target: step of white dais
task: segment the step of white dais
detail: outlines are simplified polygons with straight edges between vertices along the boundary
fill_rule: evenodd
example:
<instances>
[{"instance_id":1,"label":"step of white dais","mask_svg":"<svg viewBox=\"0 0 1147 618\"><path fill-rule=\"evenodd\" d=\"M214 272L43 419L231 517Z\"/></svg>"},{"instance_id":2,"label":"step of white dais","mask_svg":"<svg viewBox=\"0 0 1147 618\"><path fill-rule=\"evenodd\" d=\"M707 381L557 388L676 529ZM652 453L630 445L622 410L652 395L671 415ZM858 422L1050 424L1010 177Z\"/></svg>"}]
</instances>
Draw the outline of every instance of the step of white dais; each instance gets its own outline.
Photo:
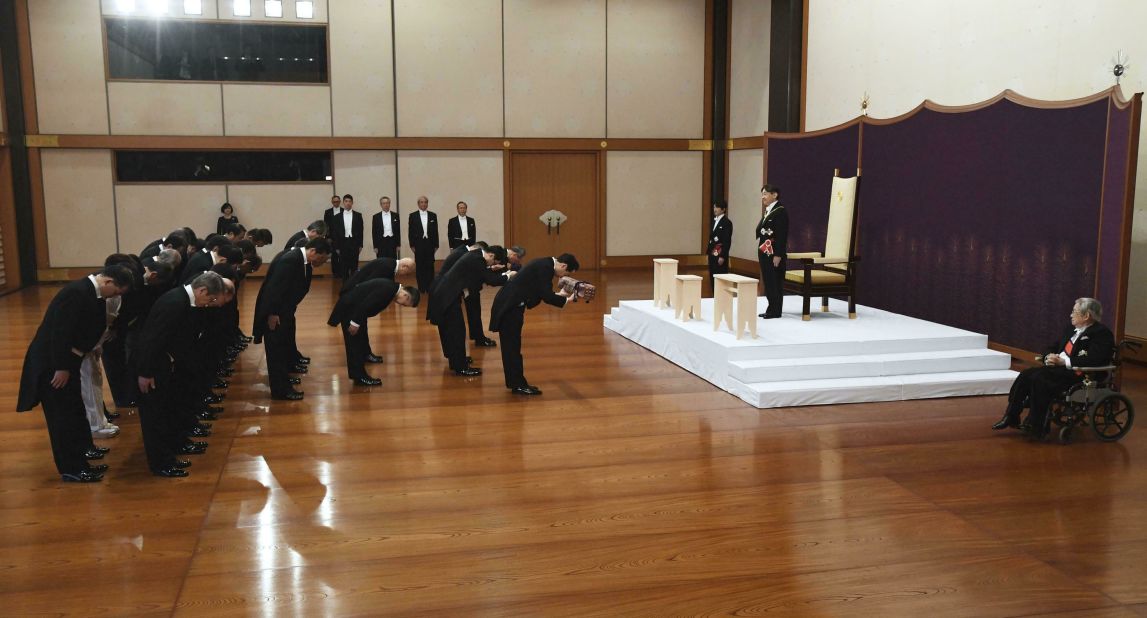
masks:
<instances>
[{"instance_id":1,"label":"step of white dais","mask_svg":"<svg viewBox=\"0 0 1147 618\"><path fill-rule=\"evenodd\" d=\"M1010 370L991 370L870 377L860 377L747 383L732 379L727 380L728 390L751 405L761 408L790 407L812 405L889 401L964 396L1007 394L1017 373Z\"/></svg>"},{"instance_id":2,"label":"step of white dais","mask_svg":"<svg viewBox=\"0 0 1147 618\"><path fill-rule=\"evenodd\" d=\"M746 383L862 377L871 377L952 372L983 371L1009 369L1011 362L1010 355L984 348L897 353L749 360L736 360L729 363L729 376L737 380Z\"/></svg>"}]
</instances>

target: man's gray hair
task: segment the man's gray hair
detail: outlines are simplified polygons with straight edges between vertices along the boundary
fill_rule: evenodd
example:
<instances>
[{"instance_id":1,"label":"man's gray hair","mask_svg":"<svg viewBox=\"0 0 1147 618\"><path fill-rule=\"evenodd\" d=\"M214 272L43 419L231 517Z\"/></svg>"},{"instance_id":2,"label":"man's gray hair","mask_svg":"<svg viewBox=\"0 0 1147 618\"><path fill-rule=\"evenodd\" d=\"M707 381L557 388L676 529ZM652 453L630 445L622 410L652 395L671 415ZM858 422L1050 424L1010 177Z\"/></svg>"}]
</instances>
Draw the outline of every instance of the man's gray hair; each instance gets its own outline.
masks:
<instances>
[{"instance_id":1,"label":"man's gray hair","mask_svg":"<svg viewBox=\"0 0 1147 618\"><path fill-rule=\"evenodd\" d=\"M170 264L173 268L178 266L182 261L182 256L178 250L169 248L160 250L155 259L159 263L163 263Z\"/></svg>"},{"instance_id":2,"label":"man's gray hair","mask_svg":"<svg viewBox=\"0 0 1147 618\"><path fill-rule=\"evenodd\" d=\"M526 250L520 246L517 245L510 247L510 250L517 254L521 258L526 257Z\"/></svg>"},{"instance_id":3,"label":"man's gray hair","mask_svg":"<svg viewBox=\"0 0 1147 618\"><path fill-rule=\"evenodd\" d=\"M1079 312L1088 314L1093 321L1101 321L1102 317L1102 305L1097 299L1085 297L1075 300L1075 307Z\"/></svg>"},{"instance_id":4,"label":"man's gray hair","mask_svg":"<svg viewBox=\"0 0 1147 618\"><path fill-rule=\"evenodd\" d=\"M223 278L217 273L208 271L197 276L191 281L190 285L192 289L206 288L209 295L216 295L222 293L224 286Z\"/></svg>"}]
</instances>

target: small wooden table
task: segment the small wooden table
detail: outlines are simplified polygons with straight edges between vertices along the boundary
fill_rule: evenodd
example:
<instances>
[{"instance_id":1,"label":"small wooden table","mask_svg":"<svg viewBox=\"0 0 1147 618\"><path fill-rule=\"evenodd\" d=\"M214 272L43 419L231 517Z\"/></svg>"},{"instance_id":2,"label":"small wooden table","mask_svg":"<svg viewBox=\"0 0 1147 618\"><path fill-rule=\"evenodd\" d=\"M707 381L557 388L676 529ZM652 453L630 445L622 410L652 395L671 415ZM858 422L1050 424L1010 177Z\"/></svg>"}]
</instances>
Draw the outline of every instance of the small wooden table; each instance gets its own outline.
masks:
<instances>
[{"instance_id":1,"label":"small wooden table","mask_svg":"<svg viewBox=\"0 0 1147 618\"><path fill-rule=\"evenodd\" d=\"M756 319L757 279L734 274L719 274L714 276L714 331L718 330L722 321L726 321L738 340L744 332L747 328L753 339L757 337ZM733 297L737 297L735 318Z\"/></svg>"},{"instance_id":2,"label":"small wooden table","mask_svg":"<svg viewBox=\"0 0 1147 618\"><path fill-rule=\"evenodd\" d=\"M677 274L678 260L669 258L653 259L654 267L654 306L658 308L677 305L672 297L675 293L674 280Z\"/></svg>"},{"instance_id":3,"label":"small wooden table","mask_svg":"<svg viewBox=\"0 0 1147 618\"><path fill-rule=\"evenodd\" d=\"M692 319L702 319L701 310L702 277L695 275L675 275L675 317L684 321Z\"/></svg>"}]
</instances>

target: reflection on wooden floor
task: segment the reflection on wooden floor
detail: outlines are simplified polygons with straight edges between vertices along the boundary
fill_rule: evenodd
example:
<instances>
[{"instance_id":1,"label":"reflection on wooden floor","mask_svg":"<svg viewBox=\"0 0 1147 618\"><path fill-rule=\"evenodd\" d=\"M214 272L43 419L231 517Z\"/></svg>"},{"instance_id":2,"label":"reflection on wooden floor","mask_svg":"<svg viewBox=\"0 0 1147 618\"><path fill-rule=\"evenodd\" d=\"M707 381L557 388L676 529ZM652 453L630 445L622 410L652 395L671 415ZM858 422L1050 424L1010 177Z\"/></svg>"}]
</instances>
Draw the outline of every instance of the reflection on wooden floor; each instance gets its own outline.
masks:
<instances>
[{"instance_id":1,"label":"reflection on wooden floor","mask_svg":"<svg viewBox=\"0 0 1147 618\"><path fill-rule=\"evenodd\" d=\"M0 569L0 611L5 615L224 615L647 616L688 615L1005 616L1026 615L1147 616L1147 428L1134 431L1121 443L1036 444L988 430L1002 412L1002 396L758 411L601 327L601 317L616 300L651 296L648 272L598 273L599 299L558 311L544 305L527 313L524 351L528 378L546 392L541 398L519 399L504 390L497 348L472 351L485 376L469 380L447 375L435 332L418 310L390 309L370 325L374 347L387 361L371 368L385 385L369 390L349 386L338 331L324 325L333 294L329 280L318 280L300 311L300 348L313 359L302 403L268 401L261 346L244 352L207 454L196 458L188 479L161 479L147 474L135 411L125 411L108 460L112 467L102 485L63 485L54 474L42 413L10 414L0 429ZM0 298L0 409L13 410L24 349L56 287L42 287ZM1147 414L1147 369L1131 367L1127 390ZM244 316L253 305L256 282L244 290Z\"/></svg>"}]
</instances>

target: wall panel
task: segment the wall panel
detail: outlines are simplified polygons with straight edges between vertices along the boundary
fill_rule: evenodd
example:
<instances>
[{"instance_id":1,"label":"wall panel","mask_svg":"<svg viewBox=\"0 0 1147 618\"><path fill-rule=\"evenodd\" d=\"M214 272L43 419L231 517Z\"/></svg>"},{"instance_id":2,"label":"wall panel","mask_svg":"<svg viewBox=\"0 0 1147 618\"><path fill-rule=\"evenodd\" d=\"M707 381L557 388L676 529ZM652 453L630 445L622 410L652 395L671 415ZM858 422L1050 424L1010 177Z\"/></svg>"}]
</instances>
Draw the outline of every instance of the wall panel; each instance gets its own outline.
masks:
<instances>
[{"instance_id":1,"label":"wall panel","mask_svg":"<svg viewBox=\"0 0 1147 618\"><path fill-rule=\"evenodd\" d=\"M771 10L771 3L758 0L732 0L730 71L730 100L729 135L735 137L759 135L767 130L769 81Z\"/></svg>"},{"instance_id":2,"label":"wall panel","mask_svg":"<svg viewBox=\"0 0 1147 618\"><path fill-rule=\"evenodd\" d=\"M355 209L363 214L365 239L363 259L368 257L367 253L373 249L371 234L371 220L374 214L379 212L379 199L383 196L391 197L392 211L398 207L396 153L392 151L335 151L333 163L335 172L335 190L339 195L352 194L355 198ZM405 219L400 217L402 231L405 231Z\"/></svg>"},{"instance_id":3,"label":"wall panel","mask_svg":"<svg viewBox=\"0 0 1147 618\"><path fill-rule=\"evenodd\" d=\"M500 0L395 0L397 110L398 136L426 136L499 137L503 135L502 80L502 6Z\"/></svg>"},{"instance_id":4,"label":"wall panel","mask_svg":"<svg viewBox=\"0 0 1147 618\"><path fill-rule=\"evenodd\" d=\"M448 252L446 237L448 219L456 215L457 201L466 201L469 207L468 215L475 218L478 239L493 244L502 244L504 240L504 214L503 153L499 151L450 151L444 152L398 151L398 173L404 239L406 232L406 217L417 209L417 200L420 195L428 196L430 209L438 214L441 245L436 257L441 260Z\"/></svg>"},{"instance_id":5,"label":"wall panel","mask_svg":"<svg viewBox=\"0 0 1147 618\"><path fill-rule=\"evenodd\" d=\"M107 255L117 251L111 152L106 150L45 149L42 153L43 182L49 261L50 267L90 266L102 264Z\"/></svg>"},{"instance_id":6,"label":"wall panel","mask_svg":"<svg viewBox=\"0 0 1147 618\"><path fill-rule=\"evenodd\" d=\"M606 220L606 256L689 254L704 252L698 241L702 231L698 210L703 209L702 156L700 152L614 152L608 153L606 160L607 215Z\"/></svg>"},{"instance_id":7,"label":"wall panel","mask_svg":"<svg viewBox=\"0 0 1147 618\"><path fill-rule=\"evenodd\" d=\"M581 0L558 2L547 0L507 0L505 4L505 93L506 135L517 137L599 137L605 135L605 0Z\"/></svg>"},{"instance_id":8,"label":"wall panel","mask_svg":"<svg viewBox=\"0 0 1147 618\"><path fill-rule=\"evenodd\" d=\"M109 129L105 81L102 25L99 4L64 0L35 0L27 3L31 37L39 129L41 133L107 134Z\"/></svg>"},{"instance_id":9,"label":"wall panel","mask_svg":"<svg viewBox=\"0 0 1147 618\"><path fill-rule=\"evenodd\" d=\"M340 0L331 6L330 23L331 81L334 136L395 136L391 16L391 4L389 0Z\"/></svg>"},{"instance_id":10,"label":"wall panel","mask_svg":"<svg viewBox=\"0 0 1147 618\"><path fill-rule=\"evenodd\" d=\"M242 84L223 84L225 130L227 135L276 136L331 136L331 111L330 86L287 86Z\"/></svg>"},{"instance_id":11,"label":"wall panel","mask_svg":"<svg viewBox=\"0 0 1147 618\"><path fill-rule=\"evenodd\" d=\"M151 82L111 82L107 84L111 123L111 133L125 135L223 135L223 123L221 86L217 84L194 84Z\"/></svg>"},{"instance_id":12,"label":"wall panel","mask_svg":"<svg viewBox=\"0 0 1147 618\"><path fill-rule=\"evenodd\" d=\"M739 150L729 152L729 209L728 216L734 226L731 256L757 261L757 244L755 240L755 227L761 216L760 188L763 182L763 151L759 149Z\"/></svg>"},{"instance_id":13,"label":"wall panel","mask_svg":"<svg viewBox=\"0 0 1147 618\"><path fill-rule=\"evenodd\" d=\"M608 4L608 136L618 138L699 138L703 137L705 29L705 0L611 0Z\"/></svg>"},{"instance_id":14,"label":"wall panel","mask_svg":"<svg viewBox=\"0 0 1147 618\"><path fill-rule=\"evenodd\" d=\"M301 230L316 219L321 219L323 208L329 208L333 185L324 183L312 184L281 185L263 184L227 185L229 201L245 226L267 228L271 230L275 240L274 244L261 248L258 253L268 263L293 234Z\"/></svg>"},{"instance_id":15,"label":"wall panel","mask_svg":"<svg viewBox=\"0 0 1147 618\"><path fill-rule=\"evenodd\" d=\"M132 185L121 184L115 186L116 205L119 245L122 252L138 254L147 244L179 227L190 226L200 238L215 231L220 205L226 201L226 186L219 184L181 185L177 184ZM236 206L236 214L244 225L252 227L248 214Z\"/></svg>"}]
</instances>

